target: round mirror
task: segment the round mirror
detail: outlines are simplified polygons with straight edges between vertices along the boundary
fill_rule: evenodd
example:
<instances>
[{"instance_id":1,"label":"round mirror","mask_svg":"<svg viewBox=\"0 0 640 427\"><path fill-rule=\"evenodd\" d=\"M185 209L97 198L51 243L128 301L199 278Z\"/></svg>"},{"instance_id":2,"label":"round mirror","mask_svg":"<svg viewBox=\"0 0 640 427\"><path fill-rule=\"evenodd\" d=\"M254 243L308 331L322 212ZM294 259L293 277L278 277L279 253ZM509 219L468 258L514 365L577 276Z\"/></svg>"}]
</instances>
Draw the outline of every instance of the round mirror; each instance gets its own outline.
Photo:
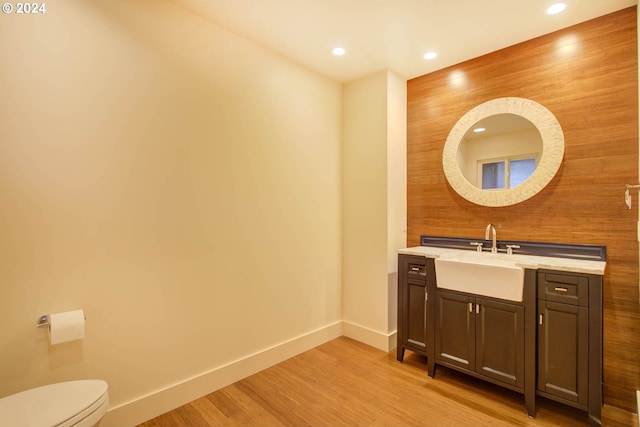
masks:
<instances>
[{"instance_id":1,"label":"round mirror","mask_svg":"<svg viewBox=\"0 0 640 427\"><path fill-rule=\"evenodd\" d=\"M465 114L455 125L447 138L443 153L443 168L448 182L457 193L466 199L477 204L495 207L512 205L528 199L536 194L548 184L555 175L562 161L564 150L564 139L561 127L554 115L542 105L527 99L510 97L492 100L477 106Z\"/></svg>"}]
</instances>

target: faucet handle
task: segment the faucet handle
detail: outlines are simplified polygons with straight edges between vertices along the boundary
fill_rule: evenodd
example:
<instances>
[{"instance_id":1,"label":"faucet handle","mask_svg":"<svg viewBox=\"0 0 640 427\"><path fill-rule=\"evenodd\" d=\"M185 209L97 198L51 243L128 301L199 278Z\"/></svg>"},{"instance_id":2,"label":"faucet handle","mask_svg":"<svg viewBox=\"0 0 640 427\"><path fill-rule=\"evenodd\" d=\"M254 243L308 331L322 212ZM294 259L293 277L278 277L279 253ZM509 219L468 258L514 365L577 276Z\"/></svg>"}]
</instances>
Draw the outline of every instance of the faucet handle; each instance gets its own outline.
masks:
<instances>
[{"instance_id":1,"label":"faucet handle","mask_svg":"<svg viewBox=\"0 0 640 427\"><path fill-rule=\"evenodd\" d=\"M512 255L513 253L513 249L518 249L521 247L518 245L506 245L508 255Z\"/></svg>"},{"instance_id":2,"label":"faucet handle","mask_svg":"<svg viewBox=\"0 0 640 427\"><path fill-rule=\"evenodd\" d=\"M476 251L480 253L482 253L483 249L483 243L481 242L470 242L470 245L475 246L476 246Z\"/></svg>"}]
</instances>

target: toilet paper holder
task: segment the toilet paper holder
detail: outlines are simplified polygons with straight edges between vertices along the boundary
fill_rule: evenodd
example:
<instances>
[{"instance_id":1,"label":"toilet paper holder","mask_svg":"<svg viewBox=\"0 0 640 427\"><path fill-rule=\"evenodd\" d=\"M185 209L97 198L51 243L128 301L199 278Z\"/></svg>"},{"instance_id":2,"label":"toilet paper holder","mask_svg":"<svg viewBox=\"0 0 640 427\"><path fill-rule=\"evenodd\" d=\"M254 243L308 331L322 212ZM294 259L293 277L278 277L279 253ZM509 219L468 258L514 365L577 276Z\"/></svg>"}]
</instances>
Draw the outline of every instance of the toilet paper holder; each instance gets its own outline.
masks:
<instances>
[{"instance_id":1,"label":"toilet paper holder","mask_svg":"<svg viewBox=\"0 0 640 427\"><path fill-rule=\"evenodd\" d=\"M37 328L49 328L50 326L50 321L48 313L47 315L42 315L39 319L36 325Z\"/></svg>"},{"instance_id":2,"label":"toilet paper holder","mask_svg":"<svg viewBox=\"0 0 640 427\"><path fill-rule=\"evenodd\" d=\"M51 325L50 318L49 314L41 315L36 325L37 328L50 328ZM86 314L84 317L86 321Z\"/></svg>"}]
</instances>

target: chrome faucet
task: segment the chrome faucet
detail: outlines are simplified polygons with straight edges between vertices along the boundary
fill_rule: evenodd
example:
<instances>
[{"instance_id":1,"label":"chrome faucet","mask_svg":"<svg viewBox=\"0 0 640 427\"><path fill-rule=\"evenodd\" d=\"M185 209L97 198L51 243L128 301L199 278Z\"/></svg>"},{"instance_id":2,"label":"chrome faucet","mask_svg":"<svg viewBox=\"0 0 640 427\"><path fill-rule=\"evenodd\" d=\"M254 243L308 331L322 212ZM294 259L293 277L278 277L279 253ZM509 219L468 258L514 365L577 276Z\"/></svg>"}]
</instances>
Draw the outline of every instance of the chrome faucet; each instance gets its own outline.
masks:
<instances>
[{"instance_id":1,"label":"chrome faucet","mask_svg":"<svg viewBox=\"0 0 640 427\"><path fill-rule=\"evenodd\" d=\"M493 253L497 253L496 231L496 230L493 224L489 223L487 227L486 226L485 236L485 240L489 240L489 233L491 230L492 234L492 243L491 252Z\"/></svg>"}]
</instances>

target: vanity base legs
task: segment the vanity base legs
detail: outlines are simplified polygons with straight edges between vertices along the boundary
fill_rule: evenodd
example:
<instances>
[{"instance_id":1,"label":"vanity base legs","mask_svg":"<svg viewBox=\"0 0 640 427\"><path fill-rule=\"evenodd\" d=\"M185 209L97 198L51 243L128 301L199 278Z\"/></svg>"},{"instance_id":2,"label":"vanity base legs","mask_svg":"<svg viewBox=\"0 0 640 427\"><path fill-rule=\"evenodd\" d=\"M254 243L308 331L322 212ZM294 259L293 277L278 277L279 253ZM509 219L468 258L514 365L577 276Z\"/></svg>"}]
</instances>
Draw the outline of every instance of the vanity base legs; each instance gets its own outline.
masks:
<instances>
[{"instance_id":1,"label":"vanity base legs","mask_svg":"<svg viewBox=\"0 0 640 427\"><path fill-rule=\"evenodd\" d=\"M525 401L528 417L534 419L536 416L535 396L535 392L530 393L534 395L530 396L528 391L525 391Z\"/></svg>"}]
</instances>

